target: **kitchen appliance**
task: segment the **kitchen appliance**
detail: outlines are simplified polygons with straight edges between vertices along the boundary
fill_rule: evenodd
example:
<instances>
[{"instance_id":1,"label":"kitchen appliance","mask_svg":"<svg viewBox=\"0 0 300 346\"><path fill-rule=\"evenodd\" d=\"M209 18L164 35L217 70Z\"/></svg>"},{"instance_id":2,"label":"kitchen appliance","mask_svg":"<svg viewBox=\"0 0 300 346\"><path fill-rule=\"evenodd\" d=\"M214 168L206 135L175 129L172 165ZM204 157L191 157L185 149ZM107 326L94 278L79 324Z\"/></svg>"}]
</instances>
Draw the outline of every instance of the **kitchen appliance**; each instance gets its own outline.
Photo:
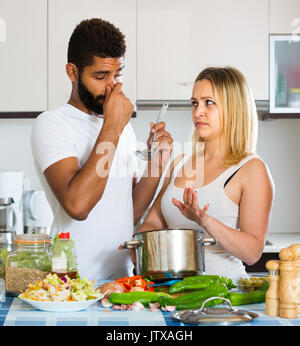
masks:
<instances>
[{"instance_id":1,"label":"kitchen appliance","mask_svg":"<svg viewBox=\"0 0 300 346\"><path fill-rule=\"evenodd\" d=\"M16 232L22 225L21 223L22 217L19 210L14 202L15 201L11 198L0 198L0 211L1 215L0 228L4 230L12 230Z\"/></svg>"},{"instance_id":2,"label":"kitchen appliance","mask_svg":"<svg viewBox=\"0 0 300 346\"><path fill-rule=\"evenodd\" d=\"M50 235L51 228L53 220L53 214L49 204L46 198L44 191L40 190L29 190L24 192L24 200L23 204L24 214L24 233L30 233L34 234L37 233L46 234Z\"/></svg>"},{"instance_id":3,"label":"kitchen appliance","mask_svg":"<svg viewBox=\"0 0 300 346\"><path fill-rule=\"evenodd\" d=\"M4 228L0 228L0 278L4 279L5 277L5 264L3 263L3 259L4 259L6 255L4 254L8 254L14 251L15 247L14 246L14 241L16 234L16 232L10 229Z\"/></svg>"},{"instance_id":4,"label":"kitchen appliance","mask_svg":"<svg viewBox=\"0 0 300 346\"><path fill-rule=\"evenodd\" d=\"M0 172L0 227L3 229L13 230L18 234L23 234L23 220L22 215L23 209L23 205L22 201L23 197L23 172Z\"/></svg>"},{"instance_id":5,"label":"kitchen appliance","mask_svg":"<svg viewBox=\"0 0 300 346\"><path fill-rule=\"evenodd\" d=\"M188 276L200 275L205 273L205 246L211 246L216 244L216 240L212 238L204 239L204 232L200 229L161 229L136 233L133 240L124 242L123 247L129 249L135 248L136 256L136 271L138 275L150 276L152 280L157 281L175 278L182 278Z\"/></svg>"}]
</instances>

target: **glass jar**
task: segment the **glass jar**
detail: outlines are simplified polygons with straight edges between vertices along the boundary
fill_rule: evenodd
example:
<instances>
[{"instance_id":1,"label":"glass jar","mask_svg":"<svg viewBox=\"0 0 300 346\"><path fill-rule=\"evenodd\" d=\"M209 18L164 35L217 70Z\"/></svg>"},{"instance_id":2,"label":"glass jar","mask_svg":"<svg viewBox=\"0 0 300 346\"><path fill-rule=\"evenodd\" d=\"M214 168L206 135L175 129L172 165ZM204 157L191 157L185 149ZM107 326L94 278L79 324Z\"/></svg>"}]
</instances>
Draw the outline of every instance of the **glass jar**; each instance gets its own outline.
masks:
<instances>
[{"instance_id":1,"label":"glass jar","mask_svg":"<svg viewBox=\"0 0 300 346\"><path fill-rule=\"evenodd\" d=\"M24 291L28 286L30 284L34 284L38 281L43 280L51 271L50 240L49 236L44 234L23 234L21 235L17 235L14 241L15 243L15 250L6 257L5 276L5 282L6 294L10 296L17 296L20 294L20 290Z\"/></svg>"},{"instance_id":2,"label":"glass jar","mask_svg":"<svg viewBox=\"0 0 300 346\"><path fill-rule=\"evenodd\" d=\"M8 228L0 228L0 279L4 279L5 275L5 262L7 255L15 250L14 241L16 234L16 232Z\"/></svg>"}]
</instances>

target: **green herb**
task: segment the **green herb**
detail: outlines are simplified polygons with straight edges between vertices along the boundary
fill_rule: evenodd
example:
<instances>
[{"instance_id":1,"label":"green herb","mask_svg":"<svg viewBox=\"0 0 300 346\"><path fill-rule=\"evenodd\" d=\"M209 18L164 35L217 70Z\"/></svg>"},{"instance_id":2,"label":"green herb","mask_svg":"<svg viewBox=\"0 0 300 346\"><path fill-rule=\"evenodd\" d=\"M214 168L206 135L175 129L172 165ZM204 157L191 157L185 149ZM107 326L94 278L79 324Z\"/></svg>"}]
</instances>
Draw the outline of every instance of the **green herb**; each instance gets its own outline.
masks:
<instances>
[{"instance_id":1,"label":"green herb","mask_svg":"<svg viewBox=\"0 0 300 346\"><path fill-rule=\"evenodd\" d=\"M0 255L1 261L2 261L0 269L0 277L4 278L5 274L5 266L6 256L8 255L8 251L6 247L3 247L1 250Z\"/></svg>"}]
</instances>

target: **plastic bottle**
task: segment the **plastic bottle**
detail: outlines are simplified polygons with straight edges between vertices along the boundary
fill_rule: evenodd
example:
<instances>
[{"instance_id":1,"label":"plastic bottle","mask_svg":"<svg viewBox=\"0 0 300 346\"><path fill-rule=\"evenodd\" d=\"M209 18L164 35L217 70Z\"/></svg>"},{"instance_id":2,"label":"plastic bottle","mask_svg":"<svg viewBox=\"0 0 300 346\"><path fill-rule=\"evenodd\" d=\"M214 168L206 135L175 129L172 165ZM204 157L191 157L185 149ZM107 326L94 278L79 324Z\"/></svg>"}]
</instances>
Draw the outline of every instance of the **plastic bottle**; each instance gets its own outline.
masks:
<instances>
[{"instance_id":1,"label":"plastic bottle","mask_svg":"<svg viewBox=\"0 0 300 346\"><path fill-rule=\"evenodd\" d=\"M77 263L76 254L75 250L74 243L70 238L70 232L63 233L61 232L58 237L53 246L52 255L52 269L51 273L56 275L61 278L67 276L71 279L76 279L77 275Z\"/></svg>"},{"instance_id":2,"label":"plastic bottle","mask_svg":"<svg viewBox=\"0 0 300 346\"><path fill-rule=\"evenodd\" d=\"M0 278L0 302L4 302L5 300L5 282L4 280Z\"/></svg>"}]
</instances>

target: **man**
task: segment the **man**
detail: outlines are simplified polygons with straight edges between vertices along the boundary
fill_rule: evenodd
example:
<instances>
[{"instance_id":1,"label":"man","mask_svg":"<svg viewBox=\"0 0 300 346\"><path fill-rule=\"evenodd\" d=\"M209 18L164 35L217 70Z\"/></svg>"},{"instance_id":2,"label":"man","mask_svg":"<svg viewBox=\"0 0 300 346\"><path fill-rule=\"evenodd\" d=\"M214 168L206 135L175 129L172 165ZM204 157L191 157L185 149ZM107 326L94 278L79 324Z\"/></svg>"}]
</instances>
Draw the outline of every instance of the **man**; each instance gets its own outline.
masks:
<instances>
[{"instance_id":1,"label":"man","mask_svg":"<svg viewBox=\"0 0 300 346\"><path fill-rule=\"evenodd\" d=\"M54 215L52 230L52 237L58 232L69 232L75 243L79 274L91 280L99 278L108 279L132 275L133 266L128 251L118 251L119 245L132 238L134 226L142 216L153 198L166 160L161 160L161 152L149 161L144 175L138 182L137 177L138 166L135 154L136 138L129 121L133 112L134 107L122 91L121 75L124 64L124 56L126 48L124 36L115 26L106 21L96 18L82 21L75 29L69 42L66 71L72 83L72 92L67 104L55 110L42 113L36 120L32 133L32 150L36 169ZM166 144L172 144L172 139L165 129L165 124L162 122L152 126L148 141L152 134L156 133L155 141L162 150ZM149 177L151 171L160 173Z\"/></svg>"}]
</instances>

